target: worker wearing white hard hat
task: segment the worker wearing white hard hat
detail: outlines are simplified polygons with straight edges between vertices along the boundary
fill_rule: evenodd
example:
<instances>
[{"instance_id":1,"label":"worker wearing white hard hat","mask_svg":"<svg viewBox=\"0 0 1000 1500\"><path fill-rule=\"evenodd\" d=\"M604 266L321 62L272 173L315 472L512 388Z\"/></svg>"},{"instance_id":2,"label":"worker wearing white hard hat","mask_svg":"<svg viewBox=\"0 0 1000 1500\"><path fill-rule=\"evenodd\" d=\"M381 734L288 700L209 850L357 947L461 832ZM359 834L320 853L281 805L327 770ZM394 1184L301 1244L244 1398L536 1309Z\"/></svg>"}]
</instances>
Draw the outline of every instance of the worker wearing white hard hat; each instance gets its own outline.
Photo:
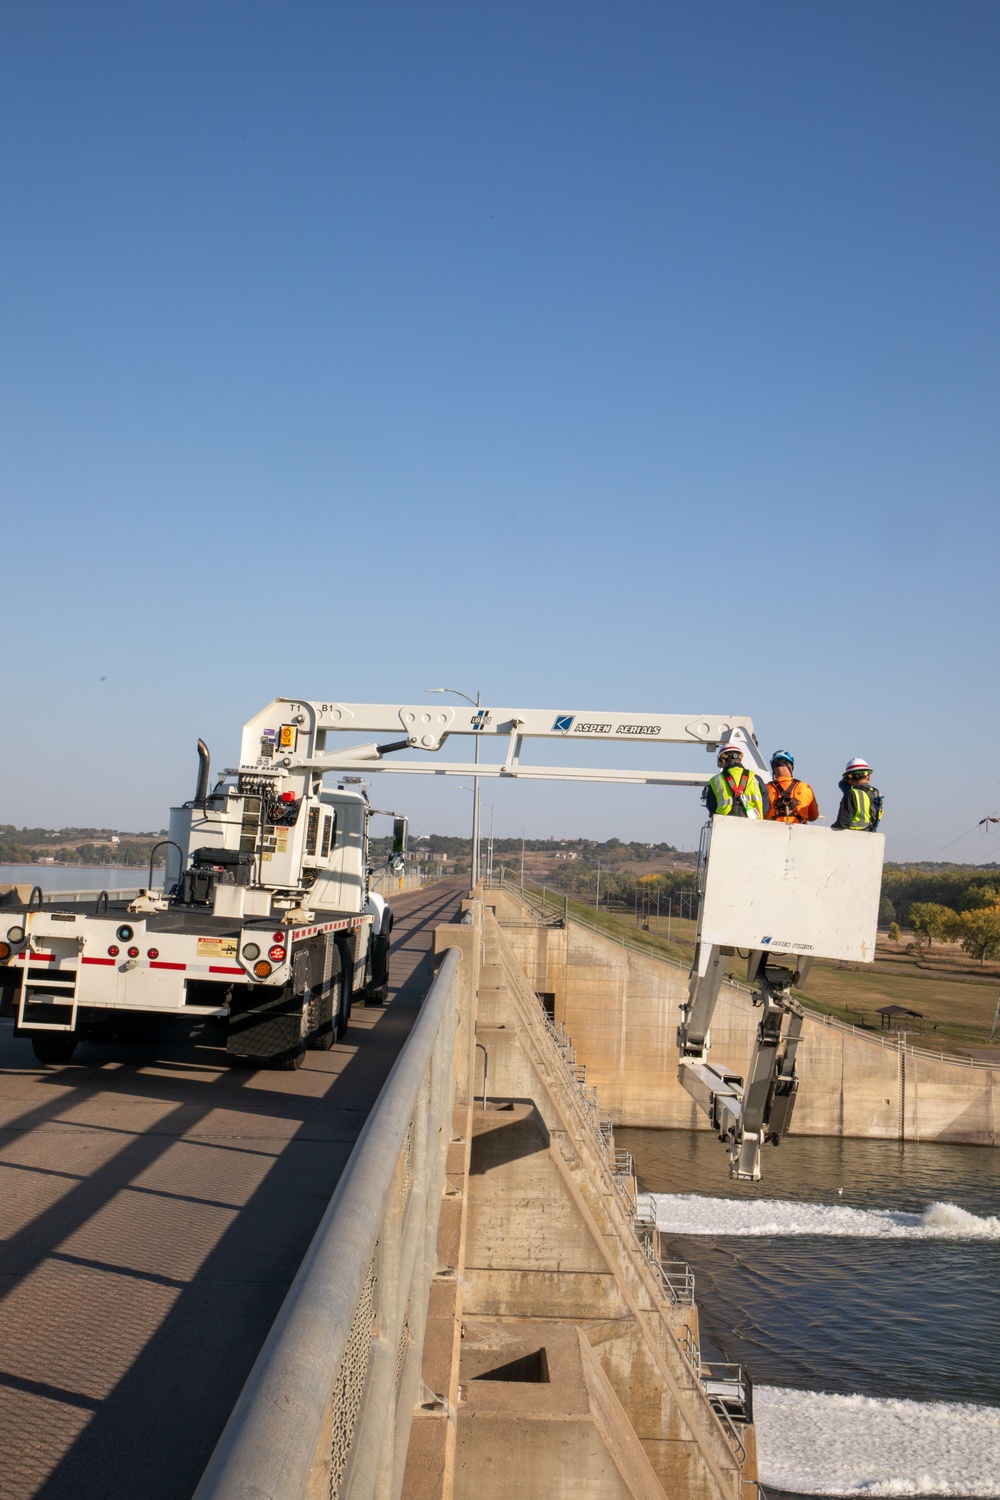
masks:
<instances>
[{"instance_id":1,"label":"worker wearing white hard hat","mask_svg":"<svg viewBox=\"0 0 1000 1500\"><path fill-rule=\"evenodd\" d=\"M839 830L862 831L876 831L881 820L883 800L881 795L871 783L872 768L864 758L856 757L848 762L839 785L842 795L837 817L832 827Z\"/></svg>"},{"instance_id":2,"label":"worker wearing white hard hat","mask_svg":"<svg viewBox=\"0 0 1000 1500\"><path fill-rule=\"evenodd\" d=\"M714 816L727 815L761 820L764 813L765 793L762 784L754 771L743 766L743 750L737 743L719 745L717 757L720 773L710 779L702 795L709 813Z\"/></svg>"}]
</instances>

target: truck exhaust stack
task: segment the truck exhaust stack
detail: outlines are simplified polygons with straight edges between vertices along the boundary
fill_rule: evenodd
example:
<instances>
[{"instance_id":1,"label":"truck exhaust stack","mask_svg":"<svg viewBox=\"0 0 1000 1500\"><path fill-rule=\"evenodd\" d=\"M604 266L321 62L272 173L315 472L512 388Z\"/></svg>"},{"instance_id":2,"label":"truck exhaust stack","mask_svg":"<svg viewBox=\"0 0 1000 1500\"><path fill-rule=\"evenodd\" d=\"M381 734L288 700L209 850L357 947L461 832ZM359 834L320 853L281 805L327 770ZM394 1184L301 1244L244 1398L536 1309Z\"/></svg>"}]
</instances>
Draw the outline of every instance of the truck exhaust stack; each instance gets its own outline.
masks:
<instances>
[{"instance_id":1,"label":"truck exhaust stack","mask_svg":"<svg viewBox=\"0 0 1000 1500\"><path fill-rule=\"evenodd\" d=\"M210 754L208 748L203 740L199 738L197 744L199 760L199 770L194 802L194 806L202 808L206 806L208 793L210 769Z\"/></svg>"}]
</instances>

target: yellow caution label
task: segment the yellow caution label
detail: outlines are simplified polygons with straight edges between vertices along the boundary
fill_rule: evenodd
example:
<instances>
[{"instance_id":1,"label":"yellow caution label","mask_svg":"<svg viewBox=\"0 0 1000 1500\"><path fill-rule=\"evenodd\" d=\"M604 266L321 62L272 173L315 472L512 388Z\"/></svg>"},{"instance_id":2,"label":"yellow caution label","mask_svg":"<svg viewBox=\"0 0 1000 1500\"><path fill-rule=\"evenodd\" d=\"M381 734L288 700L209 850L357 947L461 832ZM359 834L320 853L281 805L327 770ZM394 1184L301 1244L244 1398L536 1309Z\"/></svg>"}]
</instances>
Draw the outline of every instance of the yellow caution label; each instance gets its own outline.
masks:
<instances>
[{"instance_id":1,"label":"yellow caution label","mask_svg":"<svg viewBox=\"0 0 1000 1500\"><path fill-rule=\"evenodd\" d=\"M278 743L280 749L285 750L294 751L296 746L297 730L292 724L280 725Z\"/></svg>"},{"instance_id":2,"label":"yellow caution label","mask_svg":"<svg viewBox=\"0 0 1000 1500\"><path fill-rule=\"evenodd\" d=\"M238 949L238 940L234 938L208 937L200 937L197 941L197 953L199 957L236 957Z\"/></svg>"}]
</instances>

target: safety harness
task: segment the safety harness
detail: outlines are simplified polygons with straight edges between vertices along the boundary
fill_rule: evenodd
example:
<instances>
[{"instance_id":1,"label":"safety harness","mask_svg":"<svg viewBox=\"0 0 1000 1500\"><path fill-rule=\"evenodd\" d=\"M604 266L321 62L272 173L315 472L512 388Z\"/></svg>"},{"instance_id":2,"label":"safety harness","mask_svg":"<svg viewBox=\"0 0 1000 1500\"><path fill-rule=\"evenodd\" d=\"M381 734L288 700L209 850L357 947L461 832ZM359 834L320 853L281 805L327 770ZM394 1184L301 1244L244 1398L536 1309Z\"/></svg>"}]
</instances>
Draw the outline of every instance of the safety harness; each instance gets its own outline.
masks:
<instances>
[{"instance_id":1,"label":"safety harness","mask_svg":"<svg viewBox=\"0 0 1000 1500\"><path fill-rule=\"evenodd\" d=\"M794 801L794 794L800 783L794 777L786 788L775 779L773 783L776 790L774 820L792 819L800 824L807 821L800 808Z\"/></svg>"}]
</instances>

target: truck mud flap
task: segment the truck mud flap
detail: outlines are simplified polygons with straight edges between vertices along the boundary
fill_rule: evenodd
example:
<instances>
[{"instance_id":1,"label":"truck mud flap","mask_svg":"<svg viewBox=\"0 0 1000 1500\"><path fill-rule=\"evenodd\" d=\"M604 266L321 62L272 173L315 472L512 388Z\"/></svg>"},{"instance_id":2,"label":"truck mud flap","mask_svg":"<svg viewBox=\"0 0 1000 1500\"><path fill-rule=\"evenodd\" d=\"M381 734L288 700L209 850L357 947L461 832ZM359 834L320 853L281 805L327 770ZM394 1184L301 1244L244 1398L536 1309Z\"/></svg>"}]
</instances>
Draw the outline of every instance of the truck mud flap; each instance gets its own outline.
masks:
<instances>
[{"instance_id":1,"label":"truck mud flap","mask_svg":"<svg viewBox=\"0 0 1000 1500\"><path fill-rule=\"evenodd\" d=\"M291 1061L303 1050L302 1023L302 999L292 997L287 990L281 990L275 998L230 1016L228 1026L227 1051L233 1055L279 1061Z\"/></svg>"}]
</instances>

